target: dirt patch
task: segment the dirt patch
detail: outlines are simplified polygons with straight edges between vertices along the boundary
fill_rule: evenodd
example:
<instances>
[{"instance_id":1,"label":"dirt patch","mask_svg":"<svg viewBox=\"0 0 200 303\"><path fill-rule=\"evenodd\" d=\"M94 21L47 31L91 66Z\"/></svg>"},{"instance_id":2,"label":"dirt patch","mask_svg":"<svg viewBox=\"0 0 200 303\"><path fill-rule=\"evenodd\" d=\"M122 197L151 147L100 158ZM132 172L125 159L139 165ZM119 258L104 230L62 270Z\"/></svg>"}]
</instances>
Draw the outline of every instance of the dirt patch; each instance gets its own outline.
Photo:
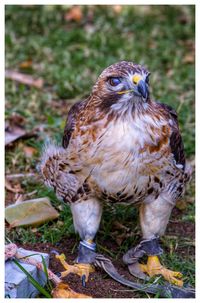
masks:
<instances>
[{"instance_id":1,"label":"dirt patch","mask_svg":"<svg viewBox=\"0 0 200 303\"><path fill-rule=\"evenodd\" d=\"M5 203L5 207L8 207L6 206L11 205L15 203L15 193L8 191L6 191Z\"/></svg>"},{"instance_id":2,"label":"dirt patch","mask_svg":"<svg viewBox=\"0 0 200 303\"><path fill-rule=\"evenodd\" d=\"M73 274L68 275L64 280L74 291L88 295L97 298L138 298L145 297L145 293L141 295L139 292L123 286L109 277L106 273L99 269L96 269L95 273L90 274L89 279L87 283L86 288L82 287L80 277ZM60 253L64 253L66 257L66 261L72 264L77 256L77 241L75 236L71 236L71 238L66 237L56 244L47 243L37 243L33 244L28 243L20 244L18 246L23 248L33 250L50 254L50 269L55 273L65 270L52 252L53 249ZM181 239L184 237L184 239L188 238L189 240L194 241L195 229L194 223L181 221L182 211L175 208L172 213L171 219L166 232L166 237L173 237ZM130 275L127 268L122 261L122 254L117 257L117 260L111 258L109 254L102 253L110 259L111 259L117 270L129 280L136 281L134 277ZM195 251L194 246L185 244L185 246L178 246L175 253L187 258L187 256L195 256ZM111 252L118 252L120 247L114 240L103 241L99 239L100 244ZM14 193L8 193L6 201L12 201L14 197ZM166 244L164 248L166 253L169 253L169 248ZM40 241L40 235L38 235L38 242Z\"/></svg>"},{"instance_id":3,"label":"dirt patch","mask_svg":"<svg viewBox=\"0 0 200 303\"><path fill-rule=\"evenodd\" d=\"M124 287L110 278L107 274L100 269L96 269L96 271L90 274L86 287L83 287L79 276L72 274L70 274L62 280L69 284L70 287L77 292L83 293L91 296L95 298L139 298L139 293L132 290L127 287ZM62 266L58 260L56 260L55 255L50 251L55 250L60 253L64 253L66 257L66 261L72 264L77 256L77 250L73 254L72 251L76 243L74 239L70 239L66 238L61 242L54 245L48 243L26 244L21 246L26 249L36 250L37 251L46 252L50 254L50 268L54 273L59 272L64 270ZM116 266L120 273L129 279L135 280L128 272L127 268L123 264L121 260L113 260L114 265ZM113 250L116 246L113 242Z\"/></svg>"},{"instance_id":4,"label":"dirt patch","mask_svg":"<svg viewBox=\"0 0 200 303\"><path fill-rule=\"evenodd\" d=\"M129 288L123 286L117 282L111 279L106 273L97 268L95 272L90 274L89 279L87 283L86 288L82 287L80 277L73 274L69 274L64 280L71 288L77 292L83 293L91 296L95 298L140 298L142 294ZM72 264L77 256L77 249L73 249L76 247L76 240L72 238L63 238L63 240L55 245L48 243L26 244L22 245L24 249L29 249L44 252L50 253L50 268L54 273L59 272L64 270L62 266L58 260L56 260L55 255L50 251L55 250L60 253L64 253L66 257L66 261ZM187 227L188 236L192 234L193 230L193 224L189 224L189 223L181 225L176 224L170 224L170 226L168 229L168 235L176 234L176 236L180 236ZM127 267L123 264L122 259L122 255L119 256L118 260L113 259L107 255L108 258L111 259L113 263L116 267L121 275L124 275L128 280L137 281L134 277L129 274ZM102 245L107 248L111 251L117 251L119 248L114 241L103 241ZM183 246L180 250L181 255L188 255L188 253L194 255L194 250L192 247L188 252L188 245L184 248ZM179 249L175 252L179 254ZM106 252L104 255L106 256Z\"/></svg>"},{"instance_id":5,"label":"dirt patch","mask_svg":"<svg viewBox=\"0 0 200 303\"><path fill-rule=\"evenodd\" d=\"M190 238L191 240L194 239L195 233L195 224L191 222L183 222L179 221L181 222L170 222L170 223L167 229L167 234L178 236L179 235L184 235L184 238Z\"/></svg>"}]
</instances>

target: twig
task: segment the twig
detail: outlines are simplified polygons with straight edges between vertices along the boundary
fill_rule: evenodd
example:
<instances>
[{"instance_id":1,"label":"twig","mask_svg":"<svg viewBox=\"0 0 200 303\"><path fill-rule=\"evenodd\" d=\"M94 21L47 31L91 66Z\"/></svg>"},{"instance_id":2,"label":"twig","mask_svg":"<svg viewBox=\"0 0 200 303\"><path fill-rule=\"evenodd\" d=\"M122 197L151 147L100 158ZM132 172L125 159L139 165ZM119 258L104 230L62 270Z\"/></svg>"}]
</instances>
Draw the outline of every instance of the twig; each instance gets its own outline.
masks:
<instances>
[{"instance_id":1,"label":"twig","mask_svg":"<svg viewBox=\"0 0 200 303\"><path fill-rule=\"evenodd\" d=\"M14 174L6 175L6 179L10 180L20 178L25 178L34 177L38 176L34 173L28 173L26 174L21 173L17 174Z\"/></svg>"},{"instance_id":2,"label":"twig","mask_svg":"<svg viewBox=\"0 0 200 303\"><path fill-rule=\"evenodd\" d=\"M5 75L6 78L22 83L26 85L33 86L40 89L41 87L42 89L43 85L44 82L42 78L35 79L31 76L26 74L23 74L13 70L6 70Z\"/></svg>"}]
</instances>

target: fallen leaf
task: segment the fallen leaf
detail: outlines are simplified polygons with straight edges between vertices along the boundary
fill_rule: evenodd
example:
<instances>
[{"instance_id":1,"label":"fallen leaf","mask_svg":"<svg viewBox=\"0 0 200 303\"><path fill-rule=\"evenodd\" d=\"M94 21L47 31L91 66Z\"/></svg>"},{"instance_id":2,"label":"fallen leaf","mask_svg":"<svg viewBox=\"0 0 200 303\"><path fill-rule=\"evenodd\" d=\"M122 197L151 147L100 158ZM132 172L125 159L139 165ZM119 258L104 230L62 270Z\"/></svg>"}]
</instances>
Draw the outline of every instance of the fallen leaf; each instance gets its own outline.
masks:
<instances>
[{"instance_id":1,"label":"fallen leaf","mask_svg":"<svg viewBox=\"0 0 200 303\"><path fill-rule=\"evenodd\" d=\"M25 119L25 118L16 113L13 113L8 119L8 121L6 121L5 138L5 144L6 146L17 140L21 138L26 138L31 137L36 135L36 133L34 132L28 132L20 125L24 125L26 120Z\"/></svg>"},{"instance_id":2,"label":"fallen leaf","mask_svg":"<svg viewBox=\"0 0 200 303\"><path fill-rule=\"evenodd\" d=\"M6 178L5 180L5 188L9 191L15 193L19 193L23 191L20 184L11 185L11 184Z\"/></svg>"},{"instance_id":3,"label":"fallen leaf","mask_svg":"<svg viewBox=\"0 0 200 303\"><path fill-rule=\"evenodd\" d=\"M10 144L19 139L29 138L35 136L36 136L36 134L33 130L33 132L28 132L24 129L20 127L16 126L14 128L14 126L11 128L7 128L7 130L5 132L5 146L9 145Z\"/></svg>"},{"instance_id":4,"label":"fallen leaf","mask_svg":"<svg viewBox=\"0 0 200 303\"><path fill-rule=\"evenodd\" d=\"M37 153L37 149L33 147L29 146L24 146L23 149L24 153L27 158L32 158L33 156L33 155Z\"/></svg>"},{"instance_id":5,"label":"fallen leaf","mask_svg":"<svg viewBox=\"0 0 200 303\"><path fill-rule=\"evenodd\" d=\"M194 63L195 59L194 55L192 52L191 54L187 54L183 59L183 63L190 64L190 63Z\"/></svg>"},{"instance_id":6,"label":"fallen leaf","mask_svg":"<svg viewBox=\"0 0 200 303\"><path fill-rule=\"evenodd\" d=\"M13 112L8 118L9 126L8 124L8 128L10 125L10 127L14 125L15 127L15 125L22 126L26 123L26 121L25 117L15 112Z\"/></svg>"},{"instance_id":7,"label":"fallen leaf","mask_svg":"<svg viewBox=\"0 0 200 303\"><path fill-rule=\"evenodd\" d=\"M41 198L24 201L22 203L14 204L7 206L5 210L5 216L6 220L10 225L12 228L18 226L37 226L45 222L58 218L59 214L54 208L51 204L49 198L47 197L43 197L45 198Z\"/></svg>"},{"instance_id":8,"label":"fallen leaf","mask_svg":"<svg viewBox=\"0 0 200 303\"><path fill-rule=\"evenodd\" d=\"M120 14L122 10L123 6L122 8L122 5L115 5L113 6L113 10L116 14Z\"/></svg>"},{"instance_id":9,"label":"fallen leaf","mask_svg":"<svg viewBox=\"0 0 200 303\"><path fill-rule=\"evenodd\" d=\"M93 298L84 294L78 293L74 291L65 283L60 283L52 290L52 294L53 298Z\"/></svg>"},{"instance_id":10,"label":"fallen leaf","mask_svg":"<svg viewBox=\"0 0 200 303\"><path fill-rule=\"evenodd\" d=\"M32 76L12 70L6 70L5 75L6 78L9 79L19 82L26 85L35 87L39 89L43 87L44 82L42 78L34 79Z\"/></svg>"},{"instance_id":11,"label":"fallen leaf","mask_svg":"<svg viewBox=\"0 0 200 303\"><path fill-rule=\"evenodd\" d=\"M166 74L168 78L169 77L172 77L174 74L174 70L173 69L169 69Z\"/></svg>"},{"instance_id":12,"label":"fallen leaf","mask_svg":"<svg viewBox=\"0 0 200 303\"><path fill-rule=\"evenodd\" d=\"M34 227L36 228L31 228L31 231L34 233L38 232L38 228Z\"/></svg>"},{"instance_id":13,"label":"fallen leaf","mask_svg":"<svg viewBox=\"0 0 200 303\"><path fill-rule=\"evenodd\" d=\"M33 63L32 60L28 60L21 62L19 66L21 69L27 69L31 68Z\"/></svg>"},{"instance_id":14,"label":"fallen leaf","mask_svg":"<svg viewBox=\"0 0 200 303\"><path fill-rule=\"evenodd\" d=\"M8 145L13 142L17 140L17 139L24 138L22 137L26 136L26 131L20 127L15 126L17 127L13 128L11 129L13 130L6 130L5 135L5 145Z\"/></svg>"},{"instance_id":15,"label":"fallen leaf","mask_svg":"<svg viewBox=\"0 0 200 303\"><path fill-rule=\"evenodd\" d=\"M83 16L82 11L80 6L73 6L66 14L65 12L64 19L67 21L71 21L80 22L82 20Z\"/></svg>"}]
</instances>

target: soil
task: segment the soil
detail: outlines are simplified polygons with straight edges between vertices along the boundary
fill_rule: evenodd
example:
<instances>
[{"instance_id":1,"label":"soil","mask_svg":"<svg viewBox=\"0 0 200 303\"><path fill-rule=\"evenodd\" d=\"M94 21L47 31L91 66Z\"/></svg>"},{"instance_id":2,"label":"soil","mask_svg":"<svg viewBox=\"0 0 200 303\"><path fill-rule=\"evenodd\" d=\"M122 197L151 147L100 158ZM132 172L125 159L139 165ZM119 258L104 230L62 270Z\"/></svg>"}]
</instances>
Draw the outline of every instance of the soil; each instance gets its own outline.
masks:
<instances>
[{"instance_id":1,"label":"soil","mask_svg":"<svg viewBox=\"0 0 200 303\"><path fill-rule=\"evenodd\" d=\"M70 274L63 279L74 291L85 294L94 298L141 298L141 293L121 285L117 282L111 279L106 273L97 268L95 272L90 274L86 287L83 287L79 276L72 274ZM66 257L66 261L72 264L77 256L77 250L73 248L77 246L76 238L63 238L62 241L53 245L50 243L39 243L33 244L25 243L19 246L26 249L50 253L50 268L54 273L64 271L63 267L52 252L52 250L56 250L59 253L64 253ZM191 222L181 222L182 211L175 208L172 213L171 219L166 232L167 236L171 237L175 236L181 238L184 234L184 238L188 238L190 241L194 241L195 229L195 225ZM121 275L124 275L127 279L135 281L134 277L130 275L127 268L122 261L122 254L117 260L113 260L110 256L105 253L103 254L113 261L113 263ZM184 256L196 254L193 246L185 246L183 247L177 247L176 253ZM119 250L119 247L113 239L109 241L105 241L100 244L111 251L115 251ZM7 201L12 200L13 196L11 192L11 195L7 196Z\"/></svg>"},{"instance_id":2,"label":"soil","mask_svg":"<svg viewBox=\"0 0 200 303\"><path fill-rule=\"evenodd\" d=\"M74 274L70 274L62 280L66 282L74 291L85 294L94 298L131 298L135 297L138 298L139 294L135 292L135 291L121 285L113 280L104 272L100 269L97 269L95 272L90 274L88 282L86 283L86 287L82 286L80 277ZM50 254L50 268L54 273L63 271L64 270L62 266L55 256L51 251L55 250L60 253L64 253L66 257L66 261L71 264L73 264L73 262L77 256L77 251L71 253L73 248L76 243L75 239L66 238L61 242L54 246L48 243L28 244L22 246L26 249L30 249L38 251L46 252ZM128 273L127 268L123 264L121 260L118 261L113 261L113 263L117 268L120 274L125 275L128 279L133 280L135 279ZM117 244L116 246L113 242L113 249L116 249Z\"/></svg>"},{"instance_id":3,"label":"soil","mask_svg":"<svg viewBox=\"0 0 200 303\"><path fill-rule=\"evenodd\" d=\"M73 274L69 274L64 280L74 291L85 294L91 296L95 298L137 298L141 297L141 294L127 287L121 285L110 278L106 273L99 269L89 275L89 280L84 288L81 284L81 281L79 276ZM75 259L77 255L77 251L73 249L77 243L75 239L71 238L63 238L63 240L55 245L48 243L26 244L22 246L27 249L35 250L50 253L50 268L54 273L59 272L64 270L62 266L51 251L55 250L60 253L64 253L66 257L66 261L72 264ZM166 234L169 236L179 236L181 237L184 233L184 237L188 238L192 241L194 238L194 224L190 222L178 222L178 219L182 212L176 209L173 212L172 219L176 218L177 222L171 222L168 227ZM113 263L118 270L120 274L125 276L128 280L134 280L134 277L129 274L127 267L123 264L121 255L118 260L114 260L109 256L107 255L108 258L112 260ZM177 248L176 253L183 255L194 254L194 248L190 246L186 247ZM105 241L100 244L107 248L111 251L115 251L119 249L119 246L113 241Z\"/></svg>"}]
</instances>

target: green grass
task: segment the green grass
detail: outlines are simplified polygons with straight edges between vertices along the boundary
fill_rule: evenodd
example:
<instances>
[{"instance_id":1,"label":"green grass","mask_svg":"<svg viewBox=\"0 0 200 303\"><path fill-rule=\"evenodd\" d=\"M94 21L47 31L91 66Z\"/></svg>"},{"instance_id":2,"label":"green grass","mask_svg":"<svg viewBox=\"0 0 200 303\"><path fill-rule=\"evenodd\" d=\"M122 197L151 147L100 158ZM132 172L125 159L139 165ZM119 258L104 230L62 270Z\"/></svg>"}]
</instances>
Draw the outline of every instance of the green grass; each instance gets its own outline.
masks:
<instances>
[{"instance_id":1,"label":"green grass","mask_svg":"<svg viewBox=\"0 0 200 303\"><path fill-rule=\"evenodd\" d=\"M41 91L9 80L5 81L6 97L6 107L5 114L7 119L14 113L18 113L25 118L25 126L28 131L39 126L37 139L33 138L17 142L13 148L6 149L6 173L26 173L32 171L36 173L41 151L45 138L50 137L61 143L62 134L67 111L72 104L89 93L100 72L109 65L120 60L128 60L143 64L151 71L151 91L153 98L173 106L179 113L180 128L182 132L187 158L194 159L195 144L194 129L194 83L195 78L194 67L194 6L125 6L118 15L111 6L83 6L83 17L80 22L66 21L64 15L70 10L70 6L17 6L11 5L6 7L6 33L5 37L6 49L6 68L18 70L32 75L37 78L42 77L46 83ZM12 241L35 243L38 241L55 243L62 240L63 236L74 234L70 210L59 202L54 194L43 186L42 182L34 179L25 179L20 182L26 194L36 189L35 197L49 196L53 204L60 212L59 220L45 224L37 228L37 233L34 233L32 228L18 228L6 231ZM104 240L115 239L113 224L117 220L130 228L134 233L129 239L125 239L113 255L116 258L139 239L139 228L135 225L138 221L137 210L117 206L114 210L106 207L97 240L99 244ZM185 273L194 272L194 256L178 258L174 252L167 261L169 266L181 267L184 259ZM194 204L188 204L187 208L182 211L181 220L188 222L194 222ZM23 150L24 145L36 148L37 152L31 159L26 157ZM194 199L194 181L187 191L186 199ZM32 65L27 68L20 67L22 62L32 60ZM193 285L194 281L191 276L188 281ZM178 243L182 240L177 239Z\"/></svg>"}]
</instances>

